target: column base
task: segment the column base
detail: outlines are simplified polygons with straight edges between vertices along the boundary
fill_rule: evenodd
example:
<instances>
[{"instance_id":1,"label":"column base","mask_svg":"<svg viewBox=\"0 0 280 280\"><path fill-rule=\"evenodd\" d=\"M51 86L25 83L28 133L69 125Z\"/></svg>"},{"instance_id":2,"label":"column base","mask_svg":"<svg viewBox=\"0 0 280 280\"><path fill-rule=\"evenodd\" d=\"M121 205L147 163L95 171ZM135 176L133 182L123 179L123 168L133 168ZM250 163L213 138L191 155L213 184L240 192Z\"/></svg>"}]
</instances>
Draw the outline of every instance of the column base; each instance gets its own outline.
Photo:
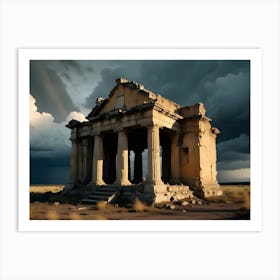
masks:
<instances>
[{"instance_id":1,"label":"column base","mask_svg":"<svg viewBox=\"0 0 280 280\"><path fill-rule=\"evenodd\" d=\"M116 181L112 184L114 185L123 186L129 186L133 184L128 180L122 180L120 181Z\"/></svg>"},{"instance_id":2,"label":"column base","mask_svg":"<svg viewBox=\"0 0 280 280\"><path fill-rule=\"evenodd\" d=\"M102 180L98 181L94 184L98 186L106 185L106 183Z\"/></svg>"},{"instance_id":3,"label":"column base","mask_svg":"<svg viewBox=\"0 0 280 280\"><path fill-rule=\"evenodd\" d=\"M196 196L203 199L207 197L216 196L222 196L223 194L223 192L220 186L217 182L204 182L200 180L195 180L197 181L194 181L190 184L191 188L191 190L193 190Z\"/></svg>"},{"instance_id":4,"label":"column base","mask_svg":"<svg viewBox=\"0 0 280 280\"><path fill-rule=\"evenodd\" d=\"M158 182L150 181L146 181L144 187L144 192L146 193L163 192L167 191L167 185L165 185L162 181Z\"/></svg>"},{"instance_id":5,"label":"column base","mask_svg":"<svg viewBox=\"0 0 280 280\"><path fill-rule=\"evenodd\" d=\"M150 182L147 182L144 186L144 194L151 200L156 204L160 203L169 202L188 199L193 197L193 193L189 188L188 186L184 185L170 185L166 184L156 185Z\"/></svg>"},{"instance_id":6,"label":"column base","mask_svg":"<svg viewBox=\"0 0 280 280\"><path fill-rule=\"evenodd\" d=\"M75 188L76 184L74 183L67 183L66 185L65 183L62 193L64 194L69 192Z\"/></svg>"},{"instance_id":7,"label":"column base","mask_svg":"<svg viewBox=\"0 0 280 280\"><path fill-rule=\"evenodd\" d=\"M203 185L204 197L215 196L222 196L223 194L223 192L219 184L205 184Z\"/></svg>"},{"instance_id":8,"label":"column base","mask_svg":"<svg viewBox=\"0 0 280 280\"><path fill-rule=\"evenodd\" d=\"M106 184L103 180L101 181L94 183L96 182L91 182L88 184L87 185L87 189L92 190L90 191L95 191L98 187L106 185Z\"/></svg>"},{"instance_id":9,"label":"column base","mask_svg":"<svg viewBox=\"0 0 280 280\"><path fill-rule=\"evenodd\" d=\"M107 184L102 180L103 181L91 182L87 185L89 185L102 186Z\"/></svg>"}]
</instances>

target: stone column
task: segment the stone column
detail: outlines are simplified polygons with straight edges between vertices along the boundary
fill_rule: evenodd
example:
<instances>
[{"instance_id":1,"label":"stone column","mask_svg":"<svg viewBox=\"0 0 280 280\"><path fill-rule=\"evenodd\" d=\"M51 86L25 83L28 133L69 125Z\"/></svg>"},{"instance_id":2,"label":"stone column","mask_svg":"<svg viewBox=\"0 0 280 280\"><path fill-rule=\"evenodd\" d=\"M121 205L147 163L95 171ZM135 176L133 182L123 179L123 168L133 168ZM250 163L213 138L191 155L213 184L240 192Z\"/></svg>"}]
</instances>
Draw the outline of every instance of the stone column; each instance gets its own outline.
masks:
<instances>
[{"instance_id":1,"label":"stone column","mask_svg":"<svg viewBox=\"0 0 280 280\"><path fill-rule=\"evenodd\" d=\"M88 170L87 160L88 162L88 139L86 138L84 138L81 143L82 149L81 147L82 155L82 180L81 180L84 184L86 181L88 173L87 168Z\"/></svg>"},{"instance_id":2,"label":"stone column","mask_svg":"<svg viewBox=\"0 0 280 280\"><path fill-rule=\"evenodd\" d=\"M119 132L118 130L118 146L117 150L116 167L116 180L113 184L122 185L131 185L131 183L128 179L128 141L126 132L124 130L120 130Z\"/></svg>"},{"instance_id":3,"label":"stone column","mask_svg":"<svg viewBox=\"0 0 280 280\"><path fill-rule=\"evenodd\" d=\"M91 183L95 185L103 185L105 184L103 180L103 140L101 136L99 135L95 135L94 138L94 150L93 154L92 171L92 181Z\"/></svg>"},{"instance_id":4,"label":"stone column","mask_svg":"<svg viewBox=\"0 0 280 280\"><path fill-rule=\"evenodd\" d=\"M171 180L173 184L177 184L181 183L180 180L180 155L179 138L179 134L177 133L173 135L172 134L171 143Z\"/></svg>"},{"instance_id":5,"label":"stone column","mask_svg":"<svg viewBox=\"0 0 280 280\"><path fill-rule=\"evenodd\" d=\"M72 144L71 151L70 168L71 168L70 175L70 183L74 184L78 182L78 171L79 173L78 164L78 143L76 139L71 139Z\"/></svg>"},{"instance_id":6,"label":"stone column","mask_svg":"<svg viewBox=\"0 0 280 280\"><path fill-rule=\"evenodd\" d=\"M134 164L134 177L133 182L136 183L142 182L143 175L142 159L142 154L143 150L141 149L135 149L134 151L135 155Z\"/></svg>"},{"instance_id":7,"label":"stone column","mask_svg":"<svg viewBox=\"0 0 280 280\"><path fill-rule=\"evenodd\" d=\"M163 183L161 179L160 164L160 145L159 130L159 126L155 125L148 127L148 140L147 138L148 146L148 173L147 182L151 183L155 185L162 185Z\"/></svg>"},{"instance_id":8,"label":"stone column","mask_svg":"<svg viewBox=\"0 0 280 280\"><path fill-rule=\"evenodd\" d=\"M128 180L132 179L131 178L131 169L130 154L130 150L128 150Z\"/></svg>"},{"instance_id":9,"label":"stone column","mask_svg":"<svg viewBox=\"0 0 280 280\"><path fill-rule=\"evenodd\" d=\"M82 148L82 144L81 139L78 143L78 161L79 173L78 178L79 182L82 182L83 172L83 157Z\"/></svg>"}]
</instances>

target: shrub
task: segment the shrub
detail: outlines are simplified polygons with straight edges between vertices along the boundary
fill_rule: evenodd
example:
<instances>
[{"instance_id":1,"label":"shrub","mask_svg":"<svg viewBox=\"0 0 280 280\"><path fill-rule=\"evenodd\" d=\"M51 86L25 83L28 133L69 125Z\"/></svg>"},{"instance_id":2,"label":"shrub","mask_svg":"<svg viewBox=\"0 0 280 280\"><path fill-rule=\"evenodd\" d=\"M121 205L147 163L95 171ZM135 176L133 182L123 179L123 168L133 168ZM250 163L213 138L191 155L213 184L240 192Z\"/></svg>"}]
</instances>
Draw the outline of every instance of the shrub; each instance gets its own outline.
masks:
<instances>
[{"instance_id":1,"label":"shrub","mask_svg":"<svg viewBox=\"0 0 280 280\"><path fill-rule=\"evenodd\" d=\"M248 190L244 192L243 201L244 199L243 206L242 208L246 210L249 210L250 208L250 190L249 192Z\"/></svg>"},{"instance_id":2,"label":"shrub","mask_svg":"<svg viewBox=\"0 0 280 280\"><path fill-rule=\"evenodd\" d=\"M106 208L107 204L107 202L103 201L98 201L96 205L96 206L98 210L102 210Z\"/></svg>"},{"instance_id":3,"label":"shrub","mask_svg":"<svg viewBox=\"0 0 280 280\"><path fill-rule=\"evenodd\" d=\"M47 219L50 220L58 220L59 218L59 217L56 211L54 210L49 210L47 213Z\"/></svg>"},{"instance_id":4,"label":"shrub","mask_svg":"<svg viewBox=\"0 0 280 280\"><path fill-rule=\"evenodd\" d=\"M228 199L224 196L208 196L210 197L206 197L205 199L207 202L218 203L222 203L227 202Z\"/></svg>"},{"instance_id":5,"label":"shrub","mask_svg":"<svg viewBox=\"0 0 280 280\"><path fill-rule=\"evenodd\" d=\"M136 199L133 205L133 210L136 212L143 212L145 210L146 206L146 205L137 198Z\"/></svg>"},{"instance_id":6,"label":"shrub","mask_svg":"<svg viewBox=\"0 0 280 280\"><path fill-rule=\"evenodd\" d=\"M69 214L69 219L72 220L80 220L81 218L80 219L80 214L75 212L73 212Z\"/></svg>"}]
</instances>

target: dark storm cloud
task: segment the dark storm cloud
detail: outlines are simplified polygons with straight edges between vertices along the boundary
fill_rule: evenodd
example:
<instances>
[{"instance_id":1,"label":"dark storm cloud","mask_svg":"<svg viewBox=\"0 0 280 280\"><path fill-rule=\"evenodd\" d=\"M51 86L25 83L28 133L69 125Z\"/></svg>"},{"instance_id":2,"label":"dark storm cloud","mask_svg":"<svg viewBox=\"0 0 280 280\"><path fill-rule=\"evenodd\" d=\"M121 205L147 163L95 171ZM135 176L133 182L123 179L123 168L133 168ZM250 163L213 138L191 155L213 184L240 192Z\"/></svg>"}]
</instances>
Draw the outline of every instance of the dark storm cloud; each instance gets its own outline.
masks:
<instances>
[{"instance_id":1,"label":"dark storm cloud","mask_svg":"<svg viewBox=\"0 0 280 280\"><path fill-rule=\"evenodd\" d=\"M242 134L247 134L250 138L250 78L249 73L240 72L237 74L229 74L224 77L218 77L215 81L206 83L204 88L208 96L205 106L213 119L213 125L218 127L221 131L221 133L217 139L218 142L230 139L235 138Z\"/></svg>"},{"instance_id":2,"label":"dark storm cloud","mask_svg":"<svg viewBox=\"0 0 280 280\"><path fill-rule=\"evenodd\" d=\"M94 108L96 98L101 96L108 97L110 91L116 85L115 79L121 76L129 80L133 80L142 84L148 89L182 105L190 105L200 102L204 103L209 117L213 119L212 125L219 128L221 132L217 138L217 143L218 166L219 170L234 170L250 167L250 61L207 61L203 60L183 61L113 61L97 62L67 61L62 60L54 62L53 67L47 67L48 62L36 61L31 63L31 76L30 85L31 93L37 100L38 111L43 111L51 113L57 122L62 122L70 112L78 109L73 103L67 92L66 87L61 78L70 86L79 83L84 77L88 77L88 83L93 71L97 82L100 73L101 79L92 91L85 101L85 108ZM52 145L43 142L51 132L48 128L49 134L42 134L44 137L37 137L38 141L32 141L31 160L32 171L31 182L36 183L44 182L51 183L67 182L69 174L69 165L70 147L60 146L61 141L51 140ZM68 130L66 139L71 134Z\"/></svg>"},{"instance_id":3,"label":"dark storm cloud","mask_svg":"<svg viewBox=\"0 0 280 280\"><path fill-rule=\"evenodd\" d=\"M206 108L208 116L213 119L212 124L220 129L221 133L217 138L217 142L218 166L220 170L234 170L250 167L250 61L244 60L210 61L200 60L202 61L195 60L191 61L122 61L118 63L119 67L114 69L106 68L102 71L102 78L98 85L87 99L86 103L87 107L93 107L96 98L100 96L107 97L110 91L115 85L115 79L121 75L129 80L134 80L142 84L148 89L154 92L172 100L182 105L191 105L199 102L203 102ZM138 71L131 71L133 65L137 65Z\"/></svg>"},{"instance_id":4,"label":"dark storm cloud","mask_svg":"<svg viewBox=\"0 0 280 280\"><path fill-rule=\"evenodd\" d=\"M120 68L113 69L109 68L104 68L101 73L101 77L102 79L94 89L92 93L87 97L85 103L85 107L89 108L93 108L95 106L95 102L97 98L101 96L106 97L110 94L109 93L116 83L115 81L117 77L124 76L124 75L126 71L124 69Z\"/></svg>"},{"instance_id":5,"label":"dark storm cloud","mask_svg":"<svg viewBox=\"0 0 280 280\"><path fill-rule=\"evenodd\" d=\"M34 159L39 158L60 158L65 156L66 155L70 154L70 147L64 146L65 147L60 147L58 148L50 146L45 148L41 146L34 146L32 143L30 146L30 157Z\"/></svg>"},{"instance_id":6,"label":"dark storm cloud","mask_svg":"<svg viewBox=\"0 0 280 280\"><path fill-rule=\"evenodd\" d=\"M249 61L173 61L169 62L165 61L156 62L152 61L150 63L142 62L142 75L141 79L145 82L145 86L162 95L182 105L191 105L200 102L204 103L209 117L213 119L213 125L218 127L222 133L218 136L217 141L222 141L236 137L243 133L249 133L250 97L250 82L249 77L250 69Z\"/></svg>"},{"instance_id":7,"label":"dark storm cloud","mask_svg":"<svg viewBox=\"0 0 280 280\"><path fill-rule=\"evenodd\" d=\"M91 67L86 67L86 71L90 72L91 73L95 72L93 71L95 70Z\"/></svg>"},{"instance_id":8,"label":"dark storm cloud","mask_svg":"<svg viewBox=\"0 0 280 280\"><path fill-rule=\"evenodd\" d=\"M83 71L84 72L81 66L77 61L69 60L59 60L58 62L62 64L65 68L67 70L69 70L74 69L78 74L83 75Z\"/></svg>"},{"instance_id":9,"label":"dark storm cloud","mask_svg":"<svg viewBox=\"0 0 280 280\"><path fill-rule=\"evenodd\" d=\"M60 156L49 158L44 157L32 158L31 156L30 163L30 180L31 184L63 184L69 181L70 167L69 169L70 161L70 154L65 154L64 156Z\"/></svg>"},{"instance_id":10,"label":"dark storm cloud","mask_svg":"<svg viewBox=\"0 0 280 280\"><path fill-rule=\"evenodd\" d=\"M221 131L217 141L222 141L236 137L243 133L249 133L250 100L250 62L245 60L243 61L199 61L196 60L192 61L143 61L141 64L141 74L139 78L145 87L170 99L182 105L191 105L200 102L204 103L209 117L213 119L213 125L217 126Z\"/></svg>"},{"instance_id":11,"label":"dark storm cloud","mask_svg":"<svg viewBox=\"0 0 280 280\"><path fill-rule=\"evenodd\" d=\"M134 80L140 82L141 73L139 73L139 69L141 61L136 61L132 60L128 61L120 61L116 60L111 62L116 66L112 67L106 67L102 69L101 74L101 79L91 93L86 99L84 106L87 108L92 108L95 106L95 102L98 97L108 97L110 91L114 88L116 84L115 80L120 77L123 77L129 80ZM106 61L103 62L107 65L109 63ZM100 64L104 61L99 61Z\"/></svg>"},{"instance_id":12,"label":"dark storm cloud","mask_svg":"<svg viewBox=\"0 0 280 280\"><path fill-rule=\"evenodd\" d=\"M70 76L65 72L63 72L62 75L69 81L71 81L72 80Z\"/></svg>"},{"instance_id":13,"label":"dark storm cloud","mask_svg":"<svg viewBox=\"0 0 280 280\"><path fill-rule=\"evenodd\" d=\"M144 85L148 89L153 91L182 105L191 105L200 102L205 104L208 116L213 118L213 125L217 126L221 131L217 141L222 141L237 137L241 134L249 134L250 126L249 118L250 114L250 62L246 60L214 60L163 61L118 61L119 67L114 69L108 68L103 69L101 80L87 99L85 105L88 109L94 106L96 98L100 96L107 97L110 91L115 85L115 79L122 76L130 80L134 80Z\"/></svg>"},{"instance_id":14,"label":"dark storm cloud","mask_svg":"<svg viewBox=\"0 0 280 280\"><path fill-rule=\"evenodd\" d=\"M68 181L70 169L70 146L67 140L69 137L69 130L64 127L64 124L59 124L53 123L44 129L43 127L30 127L30 169L31 167L30 180L31 184L36 184L43 183L47 184L64 183Z\"/></svg>"},{"instance_id":15,"label":"dark storm cloud","mask_svg":"<svg viewBox=\"0 0 280 280\"><path fill-rule=\"evenodd\" d=\"M230 160L226 161L219 161L217 164L219 170L233 170L245 168L249 168L250 166L250 159L248 155L247 156L246 158L241 157L234 159L234 158Z\"/></svg>"},{"instance_id":16,"label":"dark storm cloud","mask_svg":"<svg viewBox=\"0 0 280 280\"><path fill-rule=\"evenodd\" d=\"M64 121L68 114L72 111L77 111L78 109L73 103L67 92L65 85L55 71L47 67L48 61L34 60L30 62L30 92L36 100L39 112L48 112L52 114L56 122L60 122Z\"/></svg>"},{"instance_id":17,"label":"dark storm cloud","mask_svg":"<svg viewBox=\"0 0 280 280\"><path fill-rule=\"evenodd\" d=\"M156 92L161 94L167 98L174 99L180 104L185 105L201 101L204 102L207 100L207 95L203 88L205 83L210 81L215 81L216 78L225 76L230 73L236 74L240 72L248 72L248 62L240 61L200 61L195 60L191 61L142 61L141 66L141 80L147 87Z\"/></svg>"},{"instance_id":18,"label":"dark storm cloud","mask_svg":"<svg viewBox=\"0 0 280 280\"><path fill-rule=\"evenodd\" d=\"M250 152L250 143L248 135L244 134L242 134L237 138L232 139L222 142L221 142L217 145L217 149L219 153L223 154L229 150L240 153L245 153L245 154Z\"/></svg>"},{"instance_id":19,"label":"dark storm cloud","mask_svg":"<svg viewBox=\"0 0 280 280\"><path fill-rule=\"evenodd\" d=\"M232 150L231 151L232 147L228 149L230 150L224 151L222 151L218 150L218 161L223 161L240 160L246 160L250 159L250 155L249 153L245 153L237 152Z\"/></svg>"},{"instance_id":20,"label":"dark storm cloud","mask_svg":"<svg viewBox=\"0 0 280 280\"><path fill-rule=\"evenodd\" d=\"M218 161L217 165L219 170L232 170L244 168L250 168L250 141L248 135L242 133L239 137L224 141L217 144L217 155Z\"/></svg>"},{"instance_id":21,"label":"dark storm cloud","mask_svg":"<svg viewBox=\"0 0 280 280\"><path fill-rule=\"evenodd\" d=\"M53 150L49 147L42 147L41 145L39 146L30 146L30 151L31 153L36 152L50 152Z\"/></svg>"}]
</instances>

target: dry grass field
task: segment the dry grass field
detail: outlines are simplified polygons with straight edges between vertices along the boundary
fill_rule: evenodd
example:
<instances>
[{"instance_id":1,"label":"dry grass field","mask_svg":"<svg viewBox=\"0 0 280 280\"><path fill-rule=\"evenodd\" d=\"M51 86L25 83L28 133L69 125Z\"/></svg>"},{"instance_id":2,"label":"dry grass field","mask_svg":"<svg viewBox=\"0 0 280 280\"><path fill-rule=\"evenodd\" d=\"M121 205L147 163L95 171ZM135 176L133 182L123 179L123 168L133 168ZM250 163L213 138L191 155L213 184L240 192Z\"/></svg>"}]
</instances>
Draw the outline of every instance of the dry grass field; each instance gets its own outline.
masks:
<instances>
[{"instance_id":1,"label":"dry grass field","mask_svg":"<svg viewBox=\"0 0 280 280\"><path fill-rule=\"evenodd\" d=\"M222 185L223 192L223 196L219 197L211 197L207 198L208 203L209 202L215 202L234 203L242 203L242 208L245 209L250 209L250 186L248 185Z\"/></svg>"},{"instance_id":2,"label":"dry grass field","mask_svg":"<svg viewBox=\"0 0 280 280\"><path fill-rule=\"evenodd\" d=\"M224 195L220 197L209 197L200 204L196 203L194 204L190 203L186 205L174 204L174 209L167 209L165 204L153 206L148 206L137 199L133 204L122 207L118 205L108 204L101 202L96 205L90 205L80 204L80 197L72 197L65 200L59 194L64 187L60 185L49 186L30 186L30 219L39 220L101 220L192 220L231 220L250 219L250 185L226 185L222 186Z\"/></svg>"},{"instance_id":3,"label":"dry grass field","mask_svg":"<svg viewBox=\"0 0 280 280\"><path fill-rule=\"evenodd\" d=\"M47 192L58 193L63 190L64 186L62 185L33 185L31 186L30 187L30 193L45 193Z\"/></svg>"}]
</instances>

